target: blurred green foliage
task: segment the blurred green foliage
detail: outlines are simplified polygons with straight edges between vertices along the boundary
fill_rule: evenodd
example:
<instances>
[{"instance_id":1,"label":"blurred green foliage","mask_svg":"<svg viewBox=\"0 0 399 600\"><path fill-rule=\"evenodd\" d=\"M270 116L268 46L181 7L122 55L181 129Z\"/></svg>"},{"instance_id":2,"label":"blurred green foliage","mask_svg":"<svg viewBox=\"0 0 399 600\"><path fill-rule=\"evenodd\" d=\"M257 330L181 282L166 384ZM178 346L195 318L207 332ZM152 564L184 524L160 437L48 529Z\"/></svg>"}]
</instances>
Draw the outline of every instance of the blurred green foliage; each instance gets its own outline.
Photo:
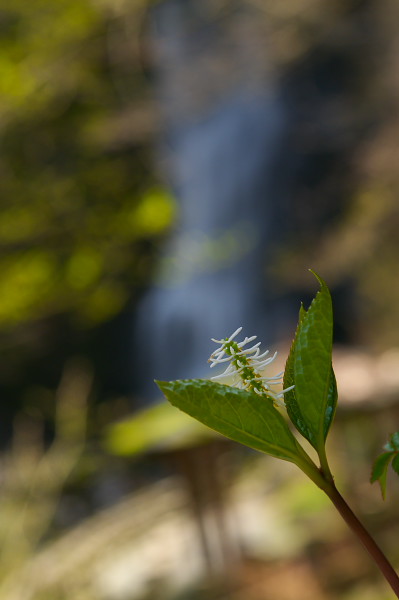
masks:
<instances>
[{"instance_id":1,"label":"blurred green foliage","mask_svg":"<svg viewBox=\"0 0 399 600\"><path fill-rule=\"evenodd\" d=\"M0 192L3 202L0 218L0 328L4 329L19 323L65 312L75 315L81 323L94 324L111 318L121 310L136 289L147 282L151 256L151 245L143 249L143 241L156 240L171 224L174 214L174 201L156 180L152 166L151 135L141 129L153 120L150 107L145 114L142 107L147 106L148 86L136 52L131 48L137 40L129 25L140 22L140 3L131 6L104 2L43 0L33 5L20 0L2 8L0 15L1 76L0 89L0 128L3 140L0 155Z\"/></svg>"},{"instance_id":2,"label":"blurred green foliage","mask_svg":"<svg viewBox=\"0 0 399 600\"><path fill-rule=\"evenodd\" d=\"M13 451L1 457L2 482L0 536L2 543L0 598L25 597L98 599L81 584L97 567L103 549L110 553L153 515L149 509L159 506L159 491L142 501L141 512L129 504L122 516L113 513L92 523L90 536L84 521L78 539L73 535L54 549L54 518L64 486L74 473L83 451L88 379L70 372L68 377L82 384L81 391L66 387L57 404L53 395L67 355L88 354L95 364L92 399L102 395L98 379L108 359L120 379L122 353L117 355L108 324L133 303L150 279L158 245L176 218L176 207L154 167L153 148L159 125L148 68L150 58L144 34L149 0L15 0L0 5L0 336L1 433L7 410L14 415L24 405L24 413L16 419ZM265 45L258 48L267 63L274 62L277 76L285 81L287 73L330 53L344 56L344 65L356 62L345 91L332 94L321 112L313 111L320 91L312 75L299 80L297 104L311 106L290 144L314 158L331 149L359 138L354 152L319 185L307 184L292 196L289 237L281 240L277 260L261 275L282 288L305 287L306 267L313 266L334 284L354 279L359 300L357 318L364 328L357 332L370 342L397 344L399 327L399 279L395 277L398 251L397 158L398 117L397 98L399 90L397 41L398 3L394 0L335 0L327 5L310 0L249 0L265 23ZM152 445L165 431L163 407L115 426L107 440L119 454L133 453ZM215 241L204 239L202 259L205 266L211 252L222 265L239 249L241 231ZM330 209L336 197L329 192L343 178L344 209L315 233L313 216ZM381 505L365 499L364 487L372 449L359 468L359 498L367 502L365 514L375 514ZM215 19L223 18L231 11L241 20L235 0L212 1ZM284 497L301 499L295 510L314 514L316 502L295 490ZM100 427L128 411L114 403L100 406L105 415ZM55 592L39 590L45 574L64 579ZM94 456L92 441L100 425L90 413L87 455ZM180 442L187 427L177 419L172 442ZM99 331L103 332L110 355L100 359ZM392 548L397 548L393 519L385 531L393 534ZM349 439L353 442L360 421L357 413ZM48 421L53 425L53 445L48 445ZM90 546L83 561L79 549ZM41 545L45 554L36 559ZM334 67L328 71L334 81Z\"/></svg>"},{"instance_id":3,"label":"blurred green foliage","mask_svg":"<svg viewBox=\"0 0 399 600\"><path fill-rule=\"evenodd\" d=\"M162 402L138 412L130 418L111 425L108 429L105 441L105 446L110 453L119 456L135 456L143 453L173 450L194 446L207 441L218 434L204 426L184 413L176 409L166 402Z\"/></svg>"},{"instance_id":4,"label":"blurred green foliage","mask_svg":"<svg viewBox=\"0 0 399 600\"><path fill-rule=\"evenodd\" d=\"M0 217L0 334L53 315L69 315L77 326L96 326L118 315L150 280L155 249L177 214L174 201L162 185L153 161L154 141L160 129L149 75L151 57L145 34L147 11L152 4L146 0L59 0L40 0L32 4L17 0L0 9L0 194L3 202ZM337 286L346 281L354 285L359 308L356 334L370 343L375 335L393 345L397 341L398 303L388 299L399 294L392 274L396 266L398 218L395 199L398 186L394 155L398 127L393 102L398 92L394 25L399 10L393 0L341 3L333 0L323 10L310 0L297 0L277 5L273 2L256 3L246 0L264 22L265 48L261 51L284 80L292 71L301 73L295 86L298 111L307 102L321 111L303 114L300 131L293 130L293 145L300 148L299 156L322 157L336 147L344 149L348 157L339 174L331 167L319 184L310 183L295 191L287 235L283 235L273 263L267 267L267 277L283 290L305 285L305 266L313 266ZM213 7L215 19L240 18L231 0L224 0ZM315 220L306 216L325 213L334 215L315 232ZM324 100L321 73L327 71L332 90ZM228 256L235 253L234 239L222 240ZM162 282L170 276L167 263L161 269ZM334 212L339 178L340 209ZM373 23L367 36L359 26ZM364 328L373 318L377 324L373 330ZM206 251L224 253L219 245Z\"/></svg>"},{"instance_id":5,"label":"blurred green foliage","mask_svg":"<svg viewBox=\"0 0 399 600\"><path fill-rule=\"evenodd\" d=\"M128 368L123 366L123 346L129 342L121 337L110 349L110 332L105 329L124 312L129 312L150 280L159 244L175 219L176 205L154 169L154 139L157 117L142 47L141 32L148 4L143 1L40 0L34 3L18 0L0 6L0 196L2 200L0 219L0 390L7 401L3 403L0 424L0 444L11 435L11 421L20 408L27 407L36 389L53 389L68 358L77 355L88 355L100 387L109 377L125 390ZM39 406L44 418L51 424L54 420L54 408ZM119 372L112 364L119 360Z\"/></svg>"},{"instance_id":6,"label":"blurred green foliage","mask_svg":"<svg viewBox=\"0 0 399 600\"><path fill-rule=\"evenodd\" d=\"M80 347L83 330L97 350L96 332L134 306L142 290L149 285L159 244L176 219L176 203L164 186L154 161L154 141L161 127L153 89L151 46L147 37L149 0L39 0L34 3L18 0L0 7L0 194L2 201L0 216L0 385L30 377L23 354L39 359L44 337L51 337L52 348L60 348L76 334L77 342L64 352L90 354L91 349ZM323 273L335 288L350 287L357 307L344 306L339 309L349 319L354 339L381 347L398 344L399 318L399 279L394 275L399 249L397 235L399 220L396 198L399 188L396 160L398 79L396 43L397 3L392 0L335 1L322 8L312 0L292 0L285 2L242 0L256 12L256 23L261 23L265 42L257 50L265 62L262 77L271 70L292 102L293 124L287 149L297 152L281 162L282 179L297 180L289 166L294 162L311 164L311 174L296 188L285 189L284 224L274 257L260 274L278 294L311 291L306 272L308 265ZM244 245L252 243L251 232L231 231L217 239L183 239L185 255L176 273L181 282L193 267L207 269L211 263L226 265ZM206 4L217 22L226 22L234 43L248 23L234 0ZM161 285L173 285L168 257L161 263L158 275Z\"/></svg>"}]
</instances>

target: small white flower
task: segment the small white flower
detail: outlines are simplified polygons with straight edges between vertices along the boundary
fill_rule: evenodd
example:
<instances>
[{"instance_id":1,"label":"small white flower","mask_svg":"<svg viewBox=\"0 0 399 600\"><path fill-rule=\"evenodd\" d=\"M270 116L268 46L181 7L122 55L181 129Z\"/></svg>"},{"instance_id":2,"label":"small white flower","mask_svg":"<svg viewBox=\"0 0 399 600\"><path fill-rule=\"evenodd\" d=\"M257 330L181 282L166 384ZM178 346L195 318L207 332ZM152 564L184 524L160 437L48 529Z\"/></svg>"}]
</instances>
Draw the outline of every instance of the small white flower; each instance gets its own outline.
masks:
<instances>
[{"instance_id":1,"label":"small white flower","mask_svg":"<svg viewBox=\"0 0 399 600\"><path fill-rule=\"evenodd\" d=\"M224 372L210 379L217 381L223 380L227 378L232 378L233 385L245 390L254 392L260 395L265 395L273 400L274 405L279 406L284 406L283 395L295 387L291 386L279 392L275 392L269 387L283 383L282 382L283 371L271 377L262 375L263 369L274 361L277 355L277 351L270 357L266 358L270 350L260 353L260 341L249 348L242 349L248 344L254 341L257 336L246 337L242 342L235 341L236 336L243 330L240 326L230 337L220 340L212 338L212 341L220 345L211 355L208 361L211 368L220 364L229 363Z\"/></svg>"}]
</instances>

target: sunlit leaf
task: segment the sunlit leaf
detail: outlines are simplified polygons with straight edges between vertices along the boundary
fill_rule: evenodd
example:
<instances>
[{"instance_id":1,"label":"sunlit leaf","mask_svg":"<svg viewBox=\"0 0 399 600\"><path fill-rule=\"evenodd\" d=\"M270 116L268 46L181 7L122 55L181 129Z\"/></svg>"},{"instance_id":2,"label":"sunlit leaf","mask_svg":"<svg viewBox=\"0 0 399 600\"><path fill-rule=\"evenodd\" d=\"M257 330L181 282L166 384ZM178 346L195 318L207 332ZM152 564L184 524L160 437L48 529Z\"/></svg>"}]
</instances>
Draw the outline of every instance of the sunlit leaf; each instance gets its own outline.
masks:
<instances>
[{"instance_id":1,"label":"sunlit leaf","mask_svg":"<svg viewBox=\"0 0 399 600\"><path fill-rule=\"evenodd\" d=\"M106 448L113 454L125 456L133 456L144 452L175 449L192 445L209 438L215 434L198 422L170 405L165 401L138 412L130 418L112 425L107 431L105 442Z\"/></svg>"}]
</instances>

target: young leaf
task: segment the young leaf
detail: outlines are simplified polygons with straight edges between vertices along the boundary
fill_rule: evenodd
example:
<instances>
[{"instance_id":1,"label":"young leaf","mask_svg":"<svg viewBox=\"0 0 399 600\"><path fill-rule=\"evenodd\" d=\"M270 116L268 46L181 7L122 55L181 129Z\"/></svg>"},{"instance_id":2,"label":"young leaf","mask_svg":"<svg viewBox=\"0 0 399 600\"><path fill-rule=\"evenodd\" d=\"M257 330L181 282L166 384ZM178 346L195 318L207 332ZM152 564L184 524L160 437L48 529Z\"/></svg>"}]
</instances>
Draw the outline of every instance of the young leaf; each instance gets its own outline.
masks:
<instances>
[{"instance_id":1,"label":"young leaf","mask_svg":"<svg viewBox=\"0 0 399 600\"><path fill-rule=\"evenodd\" d=\"M395 451L399 451L399 432L396 432L392 434L391 439L391 443Z\"/></svg>"},{"instance_id":2,"label":"young leaf","mask_svg":"<svg viewBox=\"0 0 399 600\"><path fill-rule=\"evenodd\" d=\"M391 451L396 452L394 451L399 451L399 432L396 432L391 435L390 439L384 447L387 451Z\"/></svg>"},{"instance_id":3,"label":"young leaf","mask_svg":"<svg viewBox=\"0 0 399 600\"><path fill-rule=\"evenodd\" d=\"M214 430L233 440L270 455L295 463L306 472L315 469L314 464L296 440L281 414L275 409L271 400L261 397L256 394L221 384L205 380L178 380L170 382L157 381L158 385L170 403Z\"/></svg>"},{"instance_id":4,"label":"young leaf","mask_svg":"<svg viewBox=\"0 0 399 600\"><path fill-rule=\"evenodd\" d=\"M289 418L301 434L307 439L311 441L312 434L306 423L296 398L295 388L285 393L284 400ZM302 304L301 305L298 320L298 324L295 337L292 343L290 351L286 363L283 381L283 388L289 388L295 384L295 375L294 371L295 357L295 349L297 336L301 325L304 319L306 312Z\"/></svg>"},{"instance_id":5,"label":"young leaf","mask_svg":"<svg viewBox=\"0 0 399 600\"><path fill-rule=\"evenodd\" d=\"M337 400L337 391L335 378L331 363L332 347L332 331L333 321L331 297L328 288L322 279L315 274L321 286L315 298L307 311L301 310L297 331L287 362L284 380L284 387L295 385L294 389L285 395L285 401L290 419L304 437L319 451L324 447L326 437L334 417Z\"/></svg>"},{"instance_id":6,"label":"young leaf","mask_svg":"<svg viewBox=\"0 0 399 600\"><path fill-rule=\"evenodd\" d=\"M371 477L370 482L372 483L378 480L379 482L383 499L385 500L386 493L387 470L391 459L395 456L394 452L385 452L380 455L376 460L373 465Z\"/></svg>"},{"instance_id":7,"label":"young leaf","mask_svg":"<svg viewBox=\"0 0 399 600\"><path fill-rule=\"evenodd\" d=\"M335 375L332 364L331 365L330 383L329 387L327 401L325 409L324 434L324 439L326 439L330 428L334 418L337 404L338 396L337 384Z\"/></svg>"},{"instance_id":8,"label":"young leaf","mask_svg":"<svg viewBox=\"0 0 399 600\"><path fill-rule=\"evenodd\" d=\"M397 453L393 459L392 462L392 467L397 474L399 475L399 453Z\"/></svg>"}]
</instances>

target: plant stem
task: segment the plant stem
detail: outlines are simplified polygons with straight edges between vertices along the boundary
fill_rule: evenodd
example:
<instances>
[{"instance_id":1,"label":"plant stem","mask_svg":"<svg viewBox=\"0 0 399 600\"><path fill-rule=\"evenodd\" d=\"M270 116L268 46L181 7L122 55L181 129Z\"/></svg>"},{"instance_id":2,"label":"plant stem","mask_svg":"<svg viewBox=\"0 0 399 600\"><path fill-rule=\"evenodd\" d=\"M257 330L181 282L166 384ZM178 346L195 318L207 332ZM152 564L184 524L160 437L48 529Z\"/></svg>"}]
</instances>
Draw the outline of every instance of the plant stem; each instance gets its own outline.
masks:
<instances>
[{"instance_id":1,"label":"plant stem","mask_svg":"<svg viewBox=\"0 0 399 600\"><path fill-rule=\"evenodd\" d=\"M345 521L362 543L377 565L394 592L397 598L399 598L399 577L386 557L377 544L362 524L342 497L333 483L328 482L323 488L325 492L329 497Z\"/></svg>"},{"instance_id":2,"label":"plant stem","mask_svg":"<svg viewBox=\"0 0 399 600\"><path fill-rule=\"evenodd\" d=\"M324 443L322 443L320 449L318 450L318 454L320 462L320 469L324 479L329 483L333 484L334 486L334 479L329 466L326 454L325 447Z\"/></svg>"}]
</instances>

